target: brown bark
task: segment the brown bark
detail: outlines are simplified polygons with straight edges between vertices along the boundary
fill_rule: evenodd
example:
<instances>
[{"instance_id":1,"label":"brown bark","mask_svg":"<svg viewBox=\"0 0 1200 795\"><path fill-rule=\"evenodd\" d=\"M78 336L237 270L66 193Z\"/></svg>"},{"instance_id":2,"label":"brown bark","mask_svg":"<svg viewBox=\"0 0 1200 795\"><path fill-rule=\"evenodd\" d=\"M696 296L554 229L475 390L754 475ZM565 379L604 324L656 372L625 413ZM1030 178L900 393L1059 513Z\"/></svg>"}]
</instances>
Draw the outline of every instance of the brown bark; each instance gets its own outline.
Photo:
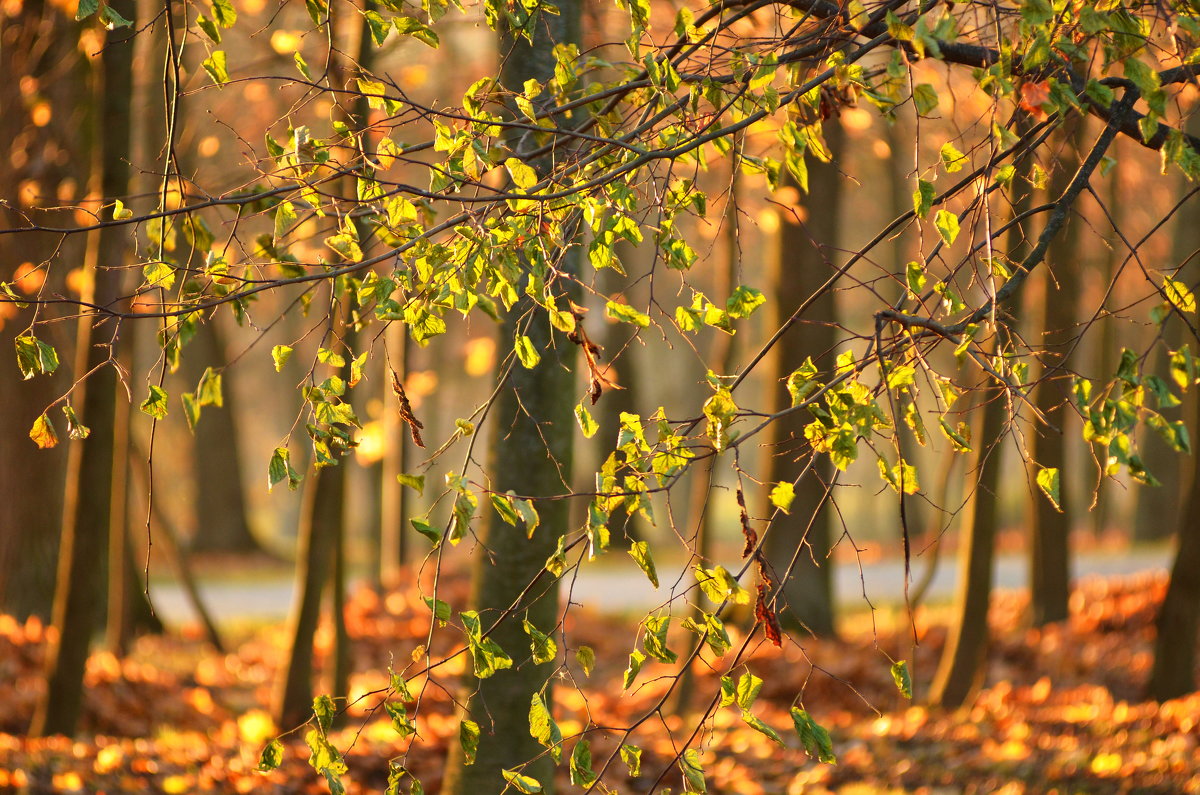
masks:
<instances>
[{"instance_id":1,"label":"brown bark","mask_svg":"<svg viewBox=\"0 0 1200 795\"><path fill-rule=\"evenodd\" d=\"M88 440L70 442L61 547L52 620L57 633L47 649L46 688L36 707L31 735L74 734L82 704L83 677L92 635L97 625L101 600L100 568L96 562L105 558L110 518L117 382L110 355L119 338L119 329L112 319L98 321L92 314L83 314L78 324L75 377L88 379L78 387L81 420L92 429ZM131 142L130 92L122 89L130 84L132 73L132 29L119 29L111 34L99 58L96 101L104 110L104 121L97 134L100 145L96 162L102 196L115 197L127 195L130 173L126 160ZM91 236L86 266L93 279L86 302L103 307L115 307L121 297L121 277L128 252L129 237L126 229L106 228ZM119 0L113 8L130 20L136 15L131 1Z\"/></svg>"},{"instance_id":2,"label":"brown bark","mask_svg":"<svg viewBox=\"0 0 1200 795\"><path fill-rule=\"evenodd\" d=\"M790 514L778 516L765 537L763 549L779 585L779 619L785 628L827 637L835 634L830 551L832 542L829 512L821 508L834 469L825 455L797 484ZM797 213L782 211L773 277L774 304L787 313L813 296L832 273L840 221L841 176L836 161L844 134L837 122L826 123L825 135L835 161L827 164L808 158L809 193L800 197ZM777 344L775 371L770 387L777 410L791 404L783 381L809 357L826 373L831 372L837 339L835 330L836 312L833 291L827 291L811 304L804 317ZM794 480L807 460L808 446L803 433L809 417L794 412L772 424L773 442L765 479L769 483ZM784 184L796 188L790 177Z\"/></svg>"},{"instance_id":3,"label":"brown bark","mask_svg":"<svg viewBox=\"0 0 1200 795\"><path fill-rule=\"evenodd\" d=\"M931 704L951 709L966 705L981 684L986 673L986 652L989 641L988 612L993 579L994 543L997 522L996 495L1001 465L999 439L1007 412L1006 396L993 392L986 395L984 405L977 408L978 418L973 441L976 452L973 457L976 480L974 488L960 512L959 576L954 603L954 618L949 637L932 684L929 699Z\"/></svg>"}]
</instances>

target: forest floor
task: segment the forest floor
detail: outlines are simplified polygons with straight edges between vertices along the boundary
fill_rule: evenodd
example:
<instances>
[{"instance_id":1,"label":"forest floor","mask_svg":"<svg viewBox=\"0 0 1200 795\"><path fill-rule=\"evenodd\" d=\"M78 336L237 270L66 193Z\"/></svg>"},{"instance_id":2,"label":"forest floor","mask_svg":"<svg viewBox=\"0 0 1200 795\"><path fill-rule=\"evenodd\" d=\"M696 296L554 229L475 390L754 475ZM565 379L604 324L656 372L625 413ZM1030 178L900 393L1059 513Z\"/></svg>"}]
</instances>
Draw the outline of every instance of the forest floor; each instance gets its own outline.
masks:
<instances>
[{"instance_id":1,"label":"forest floor","mask_svg":"<svg viewBox=\"0 0 1200 795\"><path fill-rule=\"evenodd\" d=\"M1161 704L1141 699L1149 668L1155 611L1165 589L1165 575L1082 579L1072 598L1070 620L1035 631L1024 626L1025 596L1003 591L992 600L991 623L995 636L985 686L969 709L944 712L919 705L945 641L944 610L861 612L845 620L841 639L786 642L781 650L754 636L738 666L729 667L745 636L731 627L735 651L698 668L691 716L653 712L669 681L664 667L648 663L630 690L620 691L633 631L629 620L578 609L564 628L568 646L593 646L598 658L589 678L574 664L556 688L556 719L568 739L585 725L623 726L650 712L654 716L628 741L644 748L640 774L633 778L618 760L604 778L614 791L629 794L682 788L674 751L691 735L719 684L719 674L752 671L765 682L752 713L782 735L782 747L748 726L736 705L717 708L697 736L709 792L763 795L770 793L1200 793L1200 693ZM286 736L283 765L269 774L256 771L259 751L276 733L267 712L286 644L282 628L268 625L246 633L226 656L211 651L195 633L141 638L126 660L97 652L89 662L84 723L79 739L22 737L36 700L47 631L39 622L0 619L0 792L174 793L283 793L328 791L310 768L301 731ZM430 793L438 793L446 744L458 739L451 698L460 661L438 669L438 678L414 677L408 684L421 699L415 718L419 742L399 739L372 692L387 688L389 665L401 669L427 641L429 614L415 590L379 594L364 588L352 598L347 618L354 645L353 692L362 694L329 736L345 753L349 793L383 792L391 759L399 757ZM787 712L799 704L831 732L836 766L808 758ZM915 700L902 698L891 675L891 660L906 659L914 677ZM620 735L596 730L589 735L597 769L616 749ZM435 633L434 654L449 652L458 635L451 626ZM324 658L331 633L325 627L317 639ZM458 579L440 587L461 594L466 586ZM565 770L560 792L583 791L567 783ZM672 635L672 646L682 651L686 639Z\"/></svg>"}]
</instances>

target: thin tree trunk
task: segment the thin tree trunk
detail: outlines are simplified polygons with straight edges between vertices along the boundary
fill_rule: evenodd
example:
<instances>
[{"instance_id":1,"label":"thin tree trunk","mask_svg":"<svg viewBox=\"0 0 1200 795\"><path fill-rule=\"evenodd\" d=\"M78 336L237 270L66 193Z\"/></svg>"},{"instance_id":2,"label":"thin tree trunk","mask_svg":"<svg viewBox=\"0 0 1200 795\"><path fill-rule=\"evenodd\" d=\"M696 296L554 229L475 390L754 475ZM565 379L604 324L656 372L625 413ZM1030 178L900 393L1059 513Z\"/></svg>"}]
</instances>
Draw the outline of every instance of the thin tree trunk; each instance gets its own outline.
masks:
<instances>
[{"instance_id":1,"label":"thin tree trunk","mask_svg":"<svg viewBox=\"0 0 1200 795\"><path fill-rule=\"evenodd\" d=\"M1037 426L1027 437L1030 458L1043 468L1058 469L1066 482L1069 470L1066 452L1073 438L1073 414L1069 407L1069 375L1067 353L1078 332L1076 328L1078 299L1082 284L1079 260L1080 221L1067 223L1050 245L1043 274L1045 289L1042 298L1042 344L1045 349L1041 379L1034 391L1036 407L1053 427ZM1064 489L1057 508L1035 489L1030 521L1031 624L1038 626L1067 619L1070 582L1070 533L1073 523L1071 504ZM1078 119L1062 128L1062 151L1048 190L1050 196L1060 195L1073 175L1079 149L1086 126ZM1016 211L1021 212L1027 199L1023 198Z\"/></svg>"},{"instance_id":2,"label":"thin tree trunk","mask_svg":"<svg viewBox=\"0 0 1200 795\"><path fill-rule=\"evenodd\" d=\"M513 658L513 666L480 681L468 675L466 715L481 727L477 753L474 764L466 765L460 744L452 743L443 793L458 795L498 792L506 787L500 771L517 768L541 782L545 794L554 792L554 762L530 735L529 713L532 696L539 691L553 709L551 682L557 661L535 665L528 655L529 639L522 627L523 618L543 632L551 632L559 619L558 583L548 578L521 600L521 595L534 579L545 574L544 565L566 528L569 516L567 500L539 502L540 525L530 539L523 527L510 526L489 513L473 569L472 601L485 628L499 621L489 637ZM533 370L514 363L492 409L493 432L490 458L491 490L504 495L508 490L535 497L558 495L570 487L563 480L571 473L575 346L555 338L546 314L525 294L505 315L500 338L506 342L522 331L543 357ZM581 4L576 0L558 2L560 15L539 14L529 43L505 29L501 35L501 83L510 88L524 85L527 80L547 81L554 72L553 45L579 41ZM579 272L578 247L568 250L559 268L569 275ZM528 137L511 142L518 151L534 144ZM501 611L518 602L513 613L502 616ZM536 160L531 166L543 170L548 163Z\"/></svg>"},{"instance_id":3,"label":"thin tree trunk","mask_svg":"<svg viewBox=\"0 0 1200 795\"><path fill-rule=\"evenodd\" d=\"M964 705L981 684L986 673L986 652L989 641L988 612L993 579L994 547L997 520L996 495L1001 465L1001 449L996 443L1002 431L1007 409L1004 394L986 395L984 405L977 409L980 419L973 438L976 452L973 457L976 477L975 487L959 514L961 532L959 553L960 569L954 604L954 618L949 637L932 684L929 699L932 704L951 709Z\"/></svg>"},{"instance_id":4,"label":"thin tree trunk","mask_svg":"<svg viewBox=\"0 0 1200 795\"><path fill-rule=\"evenodd\" d=\"M796 486L790 514L779 516L765 536L763 549L779 585L780 622L790 631L804 631L819 636L834 636L835 630L830 552L832 543L829 513L820 509L825 499L826 486L833 474L832 466L824 456ZM802 225L793 213L780 212L780 228L773 285L777 305L787 312L807 301L832 273L840 221L841 177L836 165L844 134L839 124L831 120L823 129L835 162L824 164L809 158L809 196L799 198L800 211L807 215ZM778 341L776 374L768 386L779 408L786 406L787 393L782 381L809 356L823 371L830 371L837 338L834 324L836 309L832 291L828 291L812 303L803 319ZM793 481L799 471L797 460L808 446L804 439L805 416L793 413L772 424L773 442L765 479L769 483ZM784 184L796 188L790 176ZM790 576L785 576L795 560Z\"/></svg>"},{"instance_id":5,"label":"thin tree trunk","mask_svg":"<svg viewBox=\"0 0 1200 795\"><path fill-rule=\"evenodd\" d=\"M407 526L411 496L397 480L398 476L405 473L408 444L408 428L401 422L399 412L390 395L385 393L383 418L384 451L382 463L382 485L379 537L378 579L382 588L390 590L401 586L403 567L407 558ZM409 342L406 330L402 324L395 323L388 326L385 332L391 368L402 383L407 376ZM392 375L386 372L381 375L385 385ZM384 393L389 391L387 386L381 386Z\"/></svg>"},{"instance_id":6,"label":"thin tree trunk","mask_svg":"<svg viewBox=\"0 0 1200 795\"><path fill-rule=\"evenodd\" d=\"M38 702L30 734L74 734L82 706L83 679L90 643L97 624L102 593L97 561L105 559L111 504L114 414L116 409L116 370L108 360L118 333L114 321L98 322L93 330L93 316L84 314L78 324L75 378L91 373L82 389L81 420L92 428L88 440L71 442L68 458L68 479L52 622L57 631L46 652L46 688ZM105 109L97 163L101 195L109 198L127 195L131 171L125 161L131 142L130 92L121 89L132 81L133 27L110 34L99 58L95 102ZM128 232L120 227L100 230L91 239L85 268L92 276L92 292L84 300L99 306L114 306L121 297L121 276L128 250ZM128 0L115 0L114 9L130 20L136 17L134 4Z\"/></svg>"}]
</instances>

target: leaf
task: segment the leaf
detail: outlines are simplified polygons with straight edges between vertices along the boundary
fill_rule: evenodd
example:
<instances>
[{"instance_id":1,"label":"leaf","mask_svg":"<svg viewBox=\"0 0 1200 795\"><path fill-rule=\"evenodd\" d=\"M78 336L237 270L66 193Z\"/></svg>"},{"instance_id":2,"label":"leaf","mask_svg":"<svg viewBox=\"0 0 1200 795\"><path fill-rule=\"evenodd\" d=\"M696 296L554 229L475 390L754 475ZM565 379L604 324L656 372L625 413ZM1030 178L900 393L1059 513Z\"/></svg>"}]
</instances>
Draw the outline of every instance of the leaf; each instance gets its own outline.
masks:
<instances>
[{"instance_id":1,"label":"leaf","mask_svg":"<svg viewBox=\"0 0 1200 795\"><path fill-rule=\"evenodd\" d=\"M585 676L590 677L595 664L595 651L589 646L585 645L576 650L575 655L576 660L583 670Z\"/></svg>"},{"instance_id":2,"label":"leaf","mask_svg":"<svg viewBox=\"0 0 1200 795\"><path fill-rule=\"evenodd\" d=\"M196 391L196 399L199 406L214 405L218 407L223 407L222 382L221 373L208 366L202 376Z\"/></svg>"},{"instance_id":3,"label":"leaf","mask_svg":"<svg viewBox=\"0 0 1200 795\"><path fill-rule=\"evenodd\" d=\"M279 768L282 763L283 753L283 746L278 738L274 738L267 743L263 748L260 754L259 762L257 768L260 771L267 772Z\"/></svg>"},{"instance_id":4,"label":"leaf","mask_svg":"<svg viewBox=\"0 0 1200 795\"><path fill-rule=\"evenodd\" d=\"M611 300L606 303L605 315L611 319L632 324L642 328L647 328L650 324L650 317L628 304L616 302Z\"/></svg>"},{"instance_id":5,"label":"leaf","mask_svg":"<svg viewBox=\"0 0 1200 795\"><path fill-rule=\"evenodd\" d=\"M100 5L99 0L79 0L75 16L75 21L82 21L99 10Z\"/></svg>"},{"instance_id":6,"label":"leaf","mask_svg":"<svg viewBox=\"0 0 1200 795\"><path fill-rule=\"evenodd\" d=\"M296 490L302 477L290 466L290 451L285 447L278 447L274 451L269 464L269 480L268 491L272 490L273 486L286 479L290 490Z\"/></svg>"},{"instance_id":7,"label":"leaf","mask_svg":"<svg viewBox=\"0 0 1200 795\"><path fill-rule=\"evenodd\" d=\"M184 412L184 416L190 430L194 432L196 426L200 418L201 410L200 405L193 393L185 392L181 396Z\"/></svg>"},{"instance_id":8,"label":"leaf","mask_svg":"<svg viewBox=\"0 0 1200 795\"><path fill-rule=\"evenodd\" d=\"M766 299L762 292L756 289L744 286L738 286L727 300L726 305L726 310L729 316L735 318L743 318L748 317L759 307L765 303Z\"/></svg>"},{"instance_id":9,"label":"leaf","mask_svg":"<svg viewBox=\"0 0 1200 795\"><path fill-rule=\"evenodd\" d=\"M175 282L175 271L168 263L160 261L153 261L144 265L142 269L146 286L153 288L171 289Z\"/></svg>"},{"instance_id":10,"label":"leaf","mask_svg":"<svg viewBox=\"0 0 1200 795\"><path fill-rule=\"evenodd\" d=\"M833 751L831 738L827 730L811 718L806 711L798 707L792 707L790 711L796 732L807 754L823 763L836 764L837 760Z\"/></svg>"},{"instance_id":11,"label":"leaf","mask_svg":"<svg viewBox=\"0 0 1200 795\"><path fill-rule=\"evenodd\" d=\"M895 661L891 666L891 674L894 682L897 688L903 697L908 699L912 699L912 685L910 673L907 664L905 660Z\"/></svg>"},{"instance_id":12,"label":"leaf","mask_svg":"<svg viewBox=\"0 0 1200 795\"><path fill-rule=\"evenodd\" d=\"M967 163L967 157L950 142L946 142L941 146L939 154L943 167L947 173L955 173L961 170Z\"/></svg>"},{"instance_id":13,"label":"leaf","mask_svg":"<svg viewBox=\"0 0 1200 795\"><path fill-rule=\"evenodd\" d=\"M794 499L795 495L794 485L790 482L779 482L773 488L770 493L770 501L772 505L785 513L790 513L790 507Z\"/></svg>"},{"instance_id":14,"label":"leaf","mask_svg":"<svg viewBox=\"0 0 1200 795\"><path fill-rule=\"evenodd\" d=\"M139 407L141 411L156 419L162 419L166 417L168 412L167 406L168 396L167 392L162 388L156 385L149 385L149 396L141 403Z\"/></svg>"},{"instance_id":15,"label":"leaf","mask_svg":"<svg viewBox=\"0 0 1200 795\"><path fill-rule=\"evenodd\" d=\"M440 40L436 32L418 20L411 17L398 16L393 19L393 25L399 34L411 36L431 47L436 48L440 45Z\"/></svg>"},{"instance_id":16,"label":"leaf","mask_svg":"<svg viewBox=\"0 0 1200 795\"><path fill-rule=\"evenodd\" d=\"M1040 468L1037 474L1036 479L1036 483L1058 512L1062 512L1060 501L1060 471L1056 468Z\"/></svg>"},{"instance_id":17,"label":"leaf","mask_svg":"<svg viewBox=\"0 0 1200 795\"><path fill-rule=\"evenodd\" d=\"M67 424L68 435L71 440L82 440L89 437L91 430L80 422L73 407L68 403L61 408Z\"/></svg>"},{"instance_id":18,"label":"leaf","mask_svg":"<svg viewBox=\"0 0 1200 795\"><path fill-rule=\"evenodd\" d=\"M596 780L597 776L592 767L592 759L589 742L581 738L573 749L570 764L570 780L573 785L583 787L590 787Z\"/></svg>"},{"instance_id":19,"label":"leaf","mask_svg":"<svg viewBox=\"0 0 1200 795\"><path fill-rule=\"evenodd\" d=\"M271 354L276 372L280 372L292 355L294 349L290 346L284 345L275 345L272 349Z\"/></svg>"},{"instance_id":20,"label":"leaf","mask_svg":"<svg viewBox=\"0 0 1200 795\"><path fill-rule=\"evenodd\" d=\"M522 190L526 190L532 187L538 182L538 177L534 169L516 158L508 158L505 162L505 166L509 173L515 185Z\"/></svg>"},{"instance_id":21,"label":"leaf","mask_svg":"<svg viewBox=\"0 0 1200 795\"><path fill-rule=\"evenodd\" d=\"M549 749L556 763L561 760L561 745L563 737L557 724L554 720L541 694L535 692L531 698L529 714L530 735L540 744Z\"/></svg>"},{"instance_id":22,"label":"leaf","mask_svg":"<svg viewBox=\"0 0 1200 795\"><path fill-rule=\"evenodd\" d=\"M284 201L279 204L275 211L274 221L273 244L278 247L289 230L295 225L298 220L298 216L294 205L288 201Z\"/></svg>"},{"instance_id":23,"label":"leaf","mask_svg":"<svg viewBox=\"0 0 1200 795\"><path fill-rule=\"evenodd\" d=\"M1165 277L1163 281L1163 289L1167 298L1179 311L1187 313L1195 313L1197 305L1194 296L1185 284L1170 277Z\"/></svg>"},{"instance_id":24,"label":"leaf","mask_svg":"<svg viewBox=\"0 0 1200 795\"><path fill-rule=\"evenodd\" d=\"M16 337L14 341L19 369L22 373L23 380L28 380L39 374L52 374L59 367L59 360L56 350L50 345L27 334Z\"/></svg>"},{"instance_id":25,"label":"leaf","mask_svg":"<svg viewBox=\"0 0 1200 795\"><path fill-rule=\"evenodd\" d=\"M918 296L926 283L926 278L923 266L919 262L911 261L906 265L906 281L909 291L914 297Z\"/></svg>"},{"instance_id":26,"label":"leaf","mask_svg":"<svg viewBox=\"0 0 1200 795\"><path fill-rule=\"evenodd\" d=\"M131 27L133 23L132 20L127 19L110 6L106 6L101 11L100 18L104 26L107 30L111 31L119 27Z\"/></svg>"},{"instance_id":27,"label":"leaf","mask_svg":"<svg viewBox=\"0 0 1200 795\"><path fill-rule=\"evenodd\" d=\"M542 664L553 661L557 655L557 646L553 638L541 631L526 618L523 623L524 630L531 640L531 653L534 664Z\"/></svg>"},{"instance_id":28,"label":"leaf","mask_svg":"<svg viewBox=\"0 0 1200 795\"><path fill-rule=\"evenodd\" d=\"M743 721L752 728L782 746L784 745L784 741L776 731L760 719L747 711L742 711L742 717Z\"/></svg>"},{"instance_id":29,"label":"leaf","mask_svg":"<svg viewBox=\"0 0 1200 795\"><path fill-rule=\"evenodd\" d=\"M515 340L514 349L521 364L527 369L532 369L537 366L541 357L539 352L535 349L531 340L526 335L518 335Z\"/></svg>"},{"instance_id":30,"label":"leaf","mask_svg":"<svg viewBox=\"0 0 1200 795\"><path fill-rule=\"evenodd\" d=\"M222 35L219 27L210 19L203 14L198 14L196 21L197 25L200 29L213 43L218 44L222 43Z\"/></svg>"},{"instance_id":31,"label":"leaf","mask_svg":"<svg viewBox=\"0 0 1200 795\"><path fill-rule=\"evenodd\" d=\"M310 82L313 82L314 80L309 67L301 52L298 51L293 54L293 61L300 75Z\"/></svg>"},{"instance_id":32,"label":"leaf","mask_svg":"<svg viewBox=\"0 0 1200 795\"><path fill-rule=\"evenodd\" d=\"M931 84L925 83L914 86L912 95L917 113L922 116L927 116L938 107L939 101L937 92Z\"/></svg>"},{"instance_id":33,"label":"leaf","mask_svg":"<svg viewBox=\"0 0 1200 795\"><path fill-rule=\"evenodd\" d=\"M640 776L641 758L642 751L639 747L627 744L622 744L619 750L622 760L627 766L629 770L629 777L636 778Z\"/></svg>"},{"instance_id":34,"label":"leaf","mask_svg":"<svg viewBox=\"0 0 1200 795\"><path fill-rule=\"evenodd\" d=\"M417 518L413 518L409 521L417 531L431 542L435 548L441 543L442 534L426 521Z\"/></svg>"},{"instance_id":35,"label":"leaf","mask_svg":"<svg viewBox=\"0 0 1200 795\"><path fill-rule=\"evenodd\" d=\"M939 234L946 245L952 245L957 237L960 230L958 218L954 213L944 209L937 212L935 218L935 226Z\"/></svg>"},{"instance_id":36,"label":"leaf","mask_svg":"<svg viewBox=\"0 0 1200 795\"><path fill-rule=\"evenodd\" d=\"M28 436L42 449L47 449L55 447L58 443L58 436L52 423L46 414L42 413L34 422Z\"/></svg>"},{"instance_id":37,"label":"leaf","mask_svg":"<svg viewBox=\"0 0 1200 795\"><path fill-rule=\"evenodd\" d=\"M538 780L520 773L514 770L505 769L501 771L504 778L516 791L528 795L532 795L542 792L542 786Z\"/></svg>"},{"instance_id":38,"label":"leaf","mask_svg":"<svg viewBox=\"0 0 1200 795\"><path fill-rule=\"evenodd\" d=\"M127 220L133 217L132 211L128 209L120 199L114 200L114 206L112 216L114 220Z\"/></svg>"},{"instance_id":39,"label":"leaf","mask_svg":"<svg viewBox=\"0 0 1200 795\"><path fill-rule=\"evenodd\" d=\"M426 479L426 475L417 475L402 473L397 476L397 481L402 485L414 489L419 495L423 495Z\"/></svg>"},{"instance_id":40,"label":"leaf","mask_svg":"<svg viewBox=\"0 0 1200 795\"><path fill-rule=\"evenodd\" d=\"M763 686L763 680L749 672L739 677L735 692L735 703L743 710L749 710L757 698Z\"/></svg>"},{"instance_id":41,"label":"leaf","mask_svg":"<svg viewBox=\"0 0 1200 795\"><path fill-rule=\"evenodd\" d=\"M576 406L575 415L579 426L585 438L590 439L595 435L599 427L587 408L582 402Z\"/></svg>"},{"instance_id":42,"label":"leaf","mask_svg":"<svg viewBox=\"0 0 1200 795\"><path fill-rule=\"evenodd\" d=\"M212 0L211 6L212 14L214 21L223 28L231 28L235 23L237 19L237 14L230 0Z\"/></svg>"},{"instance_id":43,"label":"leaf","mask_svg":"<svg viewBox=\"0 0 1200 795\"><path fill-rule=\"evenodd\" d=\"M932 203L935 196L935 188L932 182L921 179L918 180L918 190L913 193L913 202L914 210L918 218L925 218L932 206Z\"/></svg>"},{"instance_id":44,"label":"leaf","mask_svg":"<svg viewBox=\"0 0 1200 795\"><path fill-rule=\"evenodd\" d=\"M624 673L623 682L623 689L628 690L635 680L647 656L636 649L630 653L628 665Z\"/></svg>"},{"instance_id":45,"label":"leaf","mask_svg":"<svg viewBox=\"0 0 1200 795\"><path fill-rule=\"evenodd\" d=\"M680 765L685 781L694 793L707 793L705 778L698 751L692 748L688 748L681 754Z\"/></svg>"},{"instance_id":46,"label":"leaf","mask_svg":"<svg viewBox=\"0 0 1200 795\"><path fill-rule=\"evenodd\" d=\"M478 724L468 719L463 719L460 724L459 731L459 741L463 750L463 763L468 766L474 764L477 753L480 735L480 728Z\"/></svg>"},{"instance_id":47,"label":"leaf","mask_svg":"<svg viewBox=\"0 0 1200 795\"><path fill-rule=\"evenodd\" d=\"M207 58L202 62L202 66L216 85L222 86L229 81L229 75L227 69L227 64L226 53L221 50L216 50Z\"/></svg>"},{"instance_id":48,"label":"leaf","mask_svg":"<svg viewBox=\"0 0 1200 795\"><path fill-rule=\"evenodd\" d=\"M490 500L496 512L505 523L515 527L519 519L514 508L512 498L504 495L496 494L490 494Z\"/></svg>"},{"instance_id":49,"label":"leaf","mask_svg":"<svg viewBox=\"0 0 1200 795\"><path fill-rule=\"evenodd\" d=\"M630 545L628 552L645 574L655 589L659 588L659 582L655 566L650 552L648 543L644 541L637 541Z\"/></svg>"}]
</instances>

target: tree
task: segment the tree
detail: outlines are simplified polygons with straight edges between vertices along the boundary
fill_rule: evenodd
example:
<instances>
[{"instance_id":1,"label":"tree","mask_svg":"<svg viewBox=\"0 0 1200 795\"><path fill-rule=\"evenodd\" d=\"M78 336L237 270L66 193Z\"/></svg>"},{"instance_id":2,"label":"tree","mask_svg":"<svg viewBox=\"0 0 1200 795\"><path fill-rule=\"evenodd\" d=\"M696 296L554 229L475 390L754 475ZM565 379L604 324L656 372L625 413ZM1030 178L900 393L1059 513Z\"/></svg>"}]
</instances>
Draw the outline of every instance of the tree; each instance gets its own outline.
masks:
<instances>
[{"instance_id":1,"label":"tree","mask_svg":"<svg viewBox=\"0 0 1200 795\"><path fill-rule=\"evenodd\" d=\"M298 393L295 433L306 432L321 478L353 442L352 391L372 352L369 344L339 362L340 311L370 340L381 324L401 323L415 346L435 345L457 320L498 323L505 356L496 388L462 415L431 456L462 456L415 527L430 542L429 565L439 583L449 545L470 545L477 575L471 604L450 603L437 585L426 588L430 641L421 660L395 672L386 705L403 733L422 702L414 686L452 688L440 648L455 644L472 668L448 790L549 789L558 761L585 787L614 774L618 758L637 769L639 735L671 728L656 721L683 667L701 658L722 684L678 739L679 755L646 773L702 792L704 756L697 739L715 710L730 706L769 739L778 734L752 713L757 678L744 668L752 643L787 644L771 587L745 588L750 576L773 579L765 549L787 534L783 524L742 517L745 554L733 568L702 560L683 605L663 605L640 621L622 685L654 694L644 713L602 732L616 742L602 759L590 756L602 729L581 718L576 736L561 736L549 683L591 672L591 652L574 642L557 600L560 577L604 554L612 527L632 514L669 523L655 505L696 465L731 472L746 501L817 518L784 477L762 471L750 451L796 417L795 453L841 478L874 464L882 494L899 508L919 485L915 448L940 433L954 449L983 451L993 439L968 440L955 403L974 390L1019 421L1031 398L1030 361L1046 351L1014 332L1016 299L1121 137L1161 153L1165 168L1200 175L1199 142L1180 131L1172 100L1200 70L1187 59L1200 22L1191 6L1131 8L1033 0L1018 5L790 2L696 4L666 19L645 0L619 3L631 26L622 42L575 43L576 4L482 0L483 19L504 36L500 74L481 73L459 102L418 97L385 60L352 66L352 84L320 69L338 59L330 5L321 0L279 10L289 24L321 31L294 44L285 81L274 71L281 58L257 59L233 4L215 0L195 24L210 85L184 94L170 81L171 103L203 103L238 135L240 158L182 175L168 139L162 195L116 204L121 188L106 189L105 221L58 230L146 239L137 313L109 300L84 304L86 320L159 321L164 363L175 364L198 326L228 312L255 342L270 334L259 318L306 312L317 331L271 347L276 370L293 356L311 363ZM791 403L780 408L762 397L761 371L783 335L761 327L764 275L745 268L723 296L692 275L705 269L693 243L708 206L703 168L744 136L742 195L776 189L786 174L802 185L824 155L833 117L862 105L888 115L911 103L917 117L911 179L913 205L857 249L829 259L827 278L804 301L845 289L850 307L831 343L796 356L782 379ZM691 356L693 335L706 325L752 337L736 375L705 361L709 374L678 404L622 412L615 450L602 448L594 490L570 492L571 437L597 431L591 410L609 389L580 294L597 288L593 272L614 267L621 241L655 245L644 298L596 295L606 317ZM1135 444L1139 421L1182 448L1187 432L1162 411L1197 379L1192 350L1171 350L1167 378L1152 373L1132 341L1115 373L1080 373L1070 385L1086 439L1104 450L1103 472L1149 479ZM1044 222L1019 258L995 244L1012 224L1000 200L1020 177L1016 163L1044 151L1065 120L1086 114L1102 123L1069 180L1028 214ZM402 54L456 34L442 19L456 3L426 1L358 9L376 47L397 40ZM1147 272L1125 315L1155 304L1151 322L1196 315L1191 287L1171 268ZM335 779L343 765L327 734L331 702L317 701L313 764ZM271 483L298 483L291 431L276 444L267 468ZM280 86L277 116L264 121L240 93L269 77ZM1059 502L1065 467L1029 465L1043 498ZM830 757L798 696L792 719L813 756ZM731 603L753 609L754 621L737 648L723 622ZM905 268L879 259L877 249L899 234L918 252ZM373 110L367 131L328 109L360 96ZM162 420L167 396L159 378L147 378L146 414ZM216 373L183 402L190 413L214 399ZM635 564L656 584L658 575L649 544L631 548ZM565 517L570 500L587 503L587 523L572 528ZM40 371L50 355L34 341L22 361ZM172 234L201 250L197 264L166 243ZM679 631L703 640L680 658ZM423 470L403 473L405 482L432 489ZM576 359L588 382L585 395L574 395ZM828 210L828 196L811 195L800 204ZM421 425L400 400L400 417L416 431ZM47 232L28 223L4 234Z\"/></svg>"}]
</instances>

